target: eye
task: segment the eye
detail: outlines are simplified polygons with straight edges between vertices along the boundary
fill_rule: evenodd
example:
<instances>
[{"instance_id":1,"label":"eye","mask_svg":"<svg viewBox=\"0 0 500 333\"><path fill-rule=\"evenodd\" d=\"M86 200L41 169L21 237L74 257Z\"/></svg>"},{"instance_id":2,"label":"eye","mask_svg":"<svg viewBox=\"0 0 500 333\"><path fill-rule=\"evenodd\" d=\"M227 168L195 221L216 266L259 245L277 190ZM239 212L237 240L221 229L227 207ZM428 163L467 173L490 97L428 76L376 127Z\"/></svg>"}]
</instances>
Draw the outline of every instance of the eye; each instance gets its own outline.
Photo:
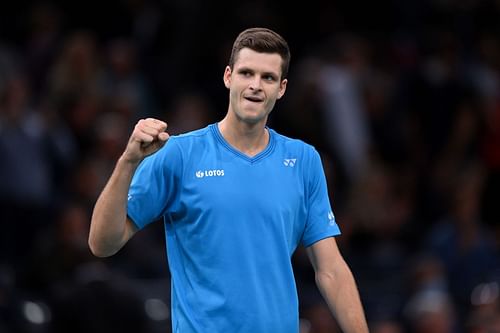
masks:
<instances>
[{"instance_id":1,"label":"eye","mask_svg":"<svg viewBox=\"0 0 500 333\"><path fill-rule=\"evenodd\" d=\"M245 77L249 77L253 74L248 70L242 70L238 72L240 73L240 74Z\"/></svg>"},{"instance_id":2,"label":"eye","mask_svg":"<svg viewBox=\"0 0 500 333\"><path fill-rule=\"evenodd\" d=\"M270 73L263 73L262 78L264 81L269 82L274 82L278 81L278 76L273 73L269 72Z\"/></svg>"}]
</instances>

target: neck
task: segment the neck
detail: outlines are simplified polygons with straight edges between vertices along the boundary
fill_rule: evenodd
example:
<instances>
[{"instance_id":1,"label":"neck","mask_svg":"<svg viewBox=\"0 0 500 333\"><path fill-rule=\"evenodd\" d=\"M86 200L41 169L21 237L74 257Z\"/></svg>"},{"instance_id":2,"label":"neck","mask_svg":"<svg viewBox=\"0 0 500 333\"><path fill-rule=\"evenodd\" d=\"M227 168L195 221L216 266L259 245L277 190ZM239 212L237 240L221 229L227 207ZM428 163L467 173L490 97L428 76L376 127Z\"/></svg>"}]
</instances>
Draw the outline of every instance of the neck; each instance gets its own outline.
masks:
<instances>
[{"instance_id":1,"label":"neck","mask_svg":"<svg viewBox=\"0 0 500 333\"><path fill-rule=\"evenodd\" d=\"M248 124L243 122L233 122L226 116L218 125L219 130L226 141L237 150L248 156L252 157L263 151L267 147L269 140L269 132L265 127L265 123Z\"/></svg>"}]
</instances>

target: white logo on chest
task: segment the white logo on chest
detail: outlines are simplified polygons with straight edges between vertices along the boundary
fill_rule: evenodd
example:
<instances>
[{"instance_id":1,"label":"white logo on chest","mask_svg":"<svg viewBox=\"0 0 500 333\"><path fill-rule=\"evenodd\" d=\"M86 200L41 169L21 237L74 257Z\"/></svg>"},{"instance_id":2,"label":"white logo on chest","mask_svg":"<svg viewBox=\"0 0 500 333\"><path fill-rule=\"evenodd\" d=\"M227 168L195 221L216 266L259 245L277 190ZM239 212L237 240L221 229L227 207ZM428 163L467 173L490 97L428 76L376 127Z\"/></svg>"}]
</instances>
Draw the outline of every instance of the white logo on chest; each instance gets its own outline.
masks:
<instances>
[{"instance_id":1,"label":"white logo on chest","mask_svg":"<svg viewBox=\"0 0 500 333\"><path fill-rule=\"evenodd\" d=\"M297 159L295 158L291 159L284 159L283 164L286 166L290 167L294 167L295 164Z\"/></svg>"},{"instance_id":2,"label":"white logo on chest","mask_svg":"<svg viewBox=\"0 0 500 333\"><path fill-rule=\"evenodd\" d=\"M220 177L224 176L224 170L222 169L215 169L211 170L200 170L196 171L195 175L197 178L212 177Z\"/></svg>"}]
</instances>

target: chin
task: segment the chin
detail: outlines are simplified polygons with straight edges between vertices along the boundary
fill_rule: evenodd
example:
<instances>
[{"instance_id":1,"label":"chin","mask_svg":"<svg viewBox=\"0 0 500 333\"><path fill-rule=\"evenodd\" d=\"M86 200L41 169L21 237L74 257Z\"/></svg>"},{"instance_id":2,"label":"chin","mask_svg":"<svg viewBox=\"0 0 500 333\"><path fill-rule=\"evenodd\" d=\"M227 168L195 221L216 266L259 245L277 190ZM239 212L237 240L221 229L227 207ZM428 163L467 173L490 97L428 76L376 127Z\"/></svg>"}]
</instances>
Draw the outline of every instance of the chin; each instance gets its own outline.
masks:
<instances>
[{"instance_id":1,"label":"chin","mask_svg":"<svg viewBox=\"0 0 500 333\"><path fill-rule=\"evenodd\" d=\"M239 110L239 112L235 112L236 117L242 122L246 123L250 125L254 125L266 121L269 113L261 109L260 110L254 109L242 109L244 110Z\"/></svg>"},{"instance_id":2,"label":"chin","mask_svg":"<svg viewBox=\"0 0 500 333\"><path fill-rule=\"evenodd\" d=\"M260 123L260 122L265 121L266 117L260 116L244 116L239 119L248 124L253 125Z\"/></svg>"}]
</instances>

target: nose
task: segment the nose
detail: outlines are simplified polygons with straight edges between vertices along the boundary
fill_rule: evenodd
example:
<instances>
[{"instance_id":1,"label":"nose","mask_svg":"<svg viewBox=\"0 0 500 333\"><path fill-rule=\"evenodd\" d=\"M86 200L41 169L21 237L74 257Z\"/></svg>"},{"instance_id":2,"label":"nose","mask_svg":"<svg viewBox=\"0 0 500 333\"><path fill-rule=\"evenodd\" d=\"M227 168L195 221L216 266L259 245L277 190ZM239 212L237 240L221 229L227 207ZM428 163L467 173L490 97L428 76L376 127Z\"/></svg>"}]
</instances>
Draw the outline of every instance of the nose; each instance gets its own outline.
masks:
<instances>
[{"instance_id":1,"label":"nose","mask_svg":"<svg viewBox=\"0 0 500 333\"><path fill-rule=\"evenodd\" d=\"M260 76L259 75L255 75L251 81L249 86L251 90L253 90L260 91L262 88L262 80Z\"/></svg>"}]
</instances>

